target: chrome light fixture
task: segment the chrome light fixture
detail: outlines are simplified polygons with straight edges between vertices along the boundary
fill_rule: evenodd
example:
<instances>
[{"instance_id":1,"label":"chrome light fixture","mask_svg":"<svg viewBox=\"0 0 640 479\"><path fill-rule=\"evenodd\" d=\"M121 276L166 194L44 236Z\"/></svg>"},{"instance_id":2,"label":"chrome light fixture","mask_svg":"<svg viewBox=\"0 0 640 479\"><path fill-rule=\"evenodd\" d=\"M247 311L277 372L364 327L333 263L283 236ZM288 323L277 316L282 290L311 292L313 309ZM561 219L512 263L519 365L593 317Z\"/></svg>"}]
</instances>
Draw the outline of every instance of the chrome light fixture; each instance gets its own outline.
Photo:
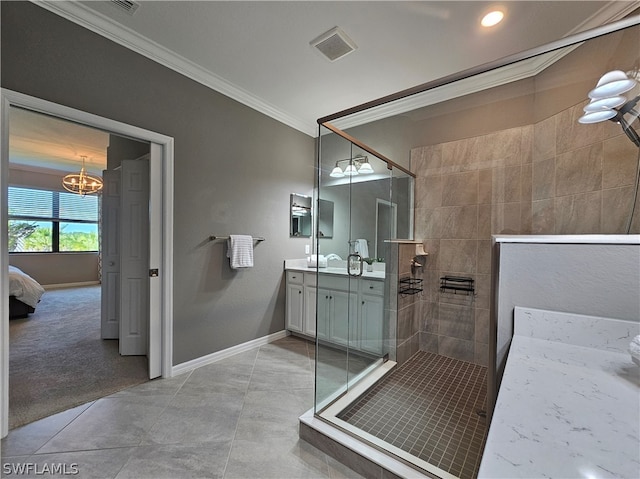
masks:
<instances>
[{"instance_id":1,"label":"chrome light fixture","mask_svg":"<svg viewBox=\"0 0 640 479\"><path fill-rule=\"evenodd\" d=\"M101 178L88 175L86 172L85 166L86 156L81 156L82 160L82 166L80 172L77 174L71 174L64 176L62 183L63 187L68 191L84 196L88 194L95 194L103 188L103 182Z\"/></svg>"},{"instance_id":2,"label":"chrome light fixture","mask_svg":"<svg viewBox=\"0 0 640 479\"><path fill-rule=\"evenodd\" d=\"M374 173L374 170L369 162L368 157L363 155L337 161L335 166L329 175L334 178L341 178L345 176L355 176L361 174L370 174ZM348 163L343 170L340 164L342 163Z\"/></svg>"},{"instance_id":3,"label":"chrome light fixture","mask_svg":"<svg viewBox=\"0 0 640 479\"><path fill-rule=\"evenodd\" d=\"M622 94L632 90L638 83L640 73L636 71L626 73L619 70L614 70L602 76L594 89L590 91L588 95L591 100L584 108L584 115L577 120L582 124L591 124L609 120L620 124L625 134L636 146L640 147L640 135L630 126L640 114L635 108L640 99L640 95L630 100ZM626 120L625 115L629 115L630 119Z\"/></svg>"}]
</instances>

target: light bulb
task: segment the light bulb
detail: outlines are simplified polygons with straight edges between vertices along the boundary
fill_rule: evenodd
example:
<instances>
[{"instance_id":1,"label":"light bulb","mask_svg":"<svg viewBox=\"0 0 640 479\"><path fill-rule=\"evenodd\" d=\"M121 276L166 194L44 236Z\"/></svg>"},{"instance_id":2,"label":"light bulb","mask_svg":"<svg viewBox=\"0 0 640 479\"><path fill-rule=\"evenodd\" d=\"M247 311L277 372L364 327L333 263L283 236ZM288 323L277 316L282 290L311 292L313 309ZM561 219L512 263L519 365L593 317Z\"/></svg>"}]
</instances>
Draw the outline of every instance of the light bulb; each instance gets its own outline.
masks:
<instances>
[{"instance_id":1,"label":"light bulb","mask_svg":"<svg viewBox=\"0 0 640 479\"><path fill-rule=\"evenodd\" d=\"M366 162L362 164L361 165L358 171L360 175L361 174L370 174L374 173L374 171L370 164L371 163Z\"/></svg>"},{"instance_id":2,"label":"light bulb","mask_svg":"<svg viewBox=\"0 0 640 479\"><path fill-rule=\"evenodd\" d=\"M618 70L614 70L603 75L598 82L596 88L589 92L588 96L593 99L601 99L619 95L632 89L637 83L637 81L629 78L623 71Z\"/></svg>"},{"instance_id":3,"label":"light bulb","mask_svg":"<svg viewBox=\"0 0 640 479\"><path fill-rule=\"evenodd\" d=\"M344 175L350 176L354 176L358 175L358 172L355 166L351 164L347 166L344 171Z\"/></svg>"},{"instance_id":4,"label":"light bulb","mask_svg":"<svg viewBox=\"0 0 640 479\"><path fill-rule=\"evenodd\" d=\"M627 99L623 96L615 96L611 97L591 100L591 102L584 107L584 112L594 112L599 111L606 110L619 107L626 103Z\"/></svg>"},{"instance_id":5,"label":"light bulb","mask_svg":"<svg viewBox=\"0 0 640 479\"><path fill-rule=\"evenodd\" d=\"M483 17L481 21L481 25L485 27L491 27L496 25L502 21L504 17L504 12L497 10L488 13Z\"/></svg>"},{"instance_id":6,"label":"light bulb","mask_svg":"<svg viewBox=\"0 0 640 479\"><path fill-rule=\"evenodd\" d=\"M331 170L330 177L339 178L341 178L345 176L342 170L339 166L336 166L332 171Z\"/></svg>"},{"instance_id":7,"label":"light bulb","mask_svg":"<svg viewBox=\"0 0 640 479\"><path fill-rule=\"evenodd\" d=\"M582 124L589 124L596 123L608 120L616 116L618 112L615 110L601 110L603 111L590 112L586 113L578 119L578 122Z\"/></svg>"}]
</instances>

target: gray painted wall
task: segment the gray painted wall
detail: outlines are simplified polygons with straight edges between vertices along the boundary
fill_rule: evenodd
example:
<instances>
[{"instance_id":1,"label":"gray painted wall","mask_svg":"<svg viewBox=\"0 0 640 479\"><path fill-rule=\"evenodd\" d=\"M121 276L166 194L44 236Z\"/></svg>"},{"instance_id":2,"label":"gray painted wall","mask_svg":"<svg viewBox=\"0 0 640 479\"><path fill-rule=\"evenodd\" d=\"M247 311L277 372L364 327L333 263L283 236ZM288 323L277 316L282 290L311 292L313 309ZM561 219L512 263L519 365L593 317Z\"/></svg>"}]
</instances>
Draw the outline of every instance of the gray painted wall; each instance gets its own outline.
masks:
<instances>
[{"instance_id":1,"label":"gray painted wall","mask_svg":"<svg viewBox=\"0 0 640 479\"><path fill-rule=\"evenodd\" d=\"M304 256L305 239L289 238L289 193L294 192L309 194L313 191L315 140L183 76L30 3L24 2L1 2L2 87L17 91L170 136L175 139L174 256L174 365L284 329L284 302L283 259ZM224 243L208 243L208 235L226 235L231 233L261 235L267 240L255 248L255 268L244 271L232 271L229 267Z\"/></svg>"}]
</instances>

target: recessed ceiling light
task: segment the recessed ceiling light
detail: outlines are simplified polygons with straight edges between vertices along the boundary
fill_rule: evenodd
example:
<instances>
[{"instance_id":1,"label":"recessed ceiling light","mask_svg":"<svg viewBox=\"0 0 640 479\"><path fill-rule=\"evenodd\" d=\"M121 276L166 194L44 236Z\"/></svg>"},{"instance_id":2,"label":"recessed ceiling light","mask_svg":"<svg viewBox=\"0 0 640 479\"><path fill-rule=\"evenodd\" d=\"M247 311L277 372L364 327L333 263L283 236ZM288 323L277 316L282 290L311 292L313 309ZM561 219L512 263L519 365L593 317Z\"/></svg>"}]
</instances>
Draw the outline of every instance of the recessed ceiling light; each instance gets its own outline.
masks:
<instances>
[{"instance_id":1,"label":"recessed ceiling light","mask_svg":"<svg viewBox=\"0 0 640 479\"><path fill-rule=\"evenodd\" d=\"M481 21L481 25L485 27L491 27L496 25L502 21L504 17L504 12L499 10L495 10L488 13L483 17Z\"/></svg>"}]
</instances>

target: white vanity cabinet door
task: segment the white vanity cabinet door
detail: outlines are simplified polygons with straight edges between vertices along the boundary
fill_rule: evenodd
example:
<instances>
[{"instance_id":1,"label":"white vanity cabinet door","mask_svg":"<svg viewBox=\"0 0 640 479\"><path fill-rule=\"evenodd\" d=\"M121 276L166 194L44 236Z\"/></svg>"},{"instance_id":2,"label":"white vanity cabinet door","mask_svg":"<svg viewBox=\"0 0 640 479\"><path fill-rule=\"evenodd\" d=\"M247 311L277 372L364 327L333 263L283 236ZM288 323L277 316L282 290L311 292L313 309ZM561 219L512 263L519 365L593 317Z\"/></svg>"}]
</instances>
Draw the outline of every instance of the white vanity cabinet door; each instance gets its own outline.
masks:
<instances>
[{"instance_id":1,"label":"white vanity cabinet door","mask_svg":"<svg viewBox=\"0 0 640 479\"><path fill-rule=\"evenodd\" d=\"M316 333L318 338L321 339L328 340L330 335L329 328L330 318L332 314L332 304L331 291L321 288L317 288L317 321L316 326L317 328Z\"/></svg>"},{"instance_id":2,"label":"white vanity cabinet door","mask_svg":"<svg viewBox=\"0 0 640 479\"><path fill-rule=\"evenodd\" d=\"M358 312L358 321L359 325L358 334L359 343L353 346L361 350L378 355L382 354L383 348L382 341L383 337L384 299L384 281L362 278L359 283Z\"/></svg>"},{"instance_id":3,"label":"white vanity cabinet door","mask_svg":"<svg viewBox=\"0 0 640 479\"><path fill-rule=\"evenodd\" d=\"M307 286L305 283L303 295L304 299L303 333L316 338L316 300L317 290L315 286ZM326 333L324 333L322 336L326 337Z\"/></svg>"},{"instance_id":4,"label":"white vanity cabinet door","mask_svg":"<svg viewBox=\"0 0 640 479\"><path fill-rule=\"evenodd\" d=\"M383 317L384 301L383 296L363 293L360 298L360 309L359 313L360 333L360 340L359 349L378 355L382 354L383 322Z\"/></svg>"},{"instance_id":5,"label":"white vanity cabinet door","mask_svg":"<svg viewBox=\"0 0 640 479\"><path fill-rule=\"evenodd\" d=\"M309 273L291 270L293 271L286 271L286 329L294 332L301 333L307 336L315 338L316 334L316 277L315 273Z\"/></svg>"},{"instance_id":6,"label":"white vanity cabinet door","mask_svg":"<svg viewBox=\"0 0 640 479\"><path fill-rule=\"evenodd\" d=\"M288 283L286 287L286 328L289 330L299 332L303 332L304 316L304 288L302 284ZM301 272L299 276L303 276Z\"/></svg>"},{"instance_id":7,"label":"white vanity cabinet door","mask_svg":"<svg viewBox=\"0 0 640 479\"><path fill-rule=\"evenodd\" d=\"M345 345L357 337L357 294L344 291L332 290L323 290L324 300L328 301L327 310L327 322L329 330L329 341L341 345Z\"/></svg>"}]
</instances>

